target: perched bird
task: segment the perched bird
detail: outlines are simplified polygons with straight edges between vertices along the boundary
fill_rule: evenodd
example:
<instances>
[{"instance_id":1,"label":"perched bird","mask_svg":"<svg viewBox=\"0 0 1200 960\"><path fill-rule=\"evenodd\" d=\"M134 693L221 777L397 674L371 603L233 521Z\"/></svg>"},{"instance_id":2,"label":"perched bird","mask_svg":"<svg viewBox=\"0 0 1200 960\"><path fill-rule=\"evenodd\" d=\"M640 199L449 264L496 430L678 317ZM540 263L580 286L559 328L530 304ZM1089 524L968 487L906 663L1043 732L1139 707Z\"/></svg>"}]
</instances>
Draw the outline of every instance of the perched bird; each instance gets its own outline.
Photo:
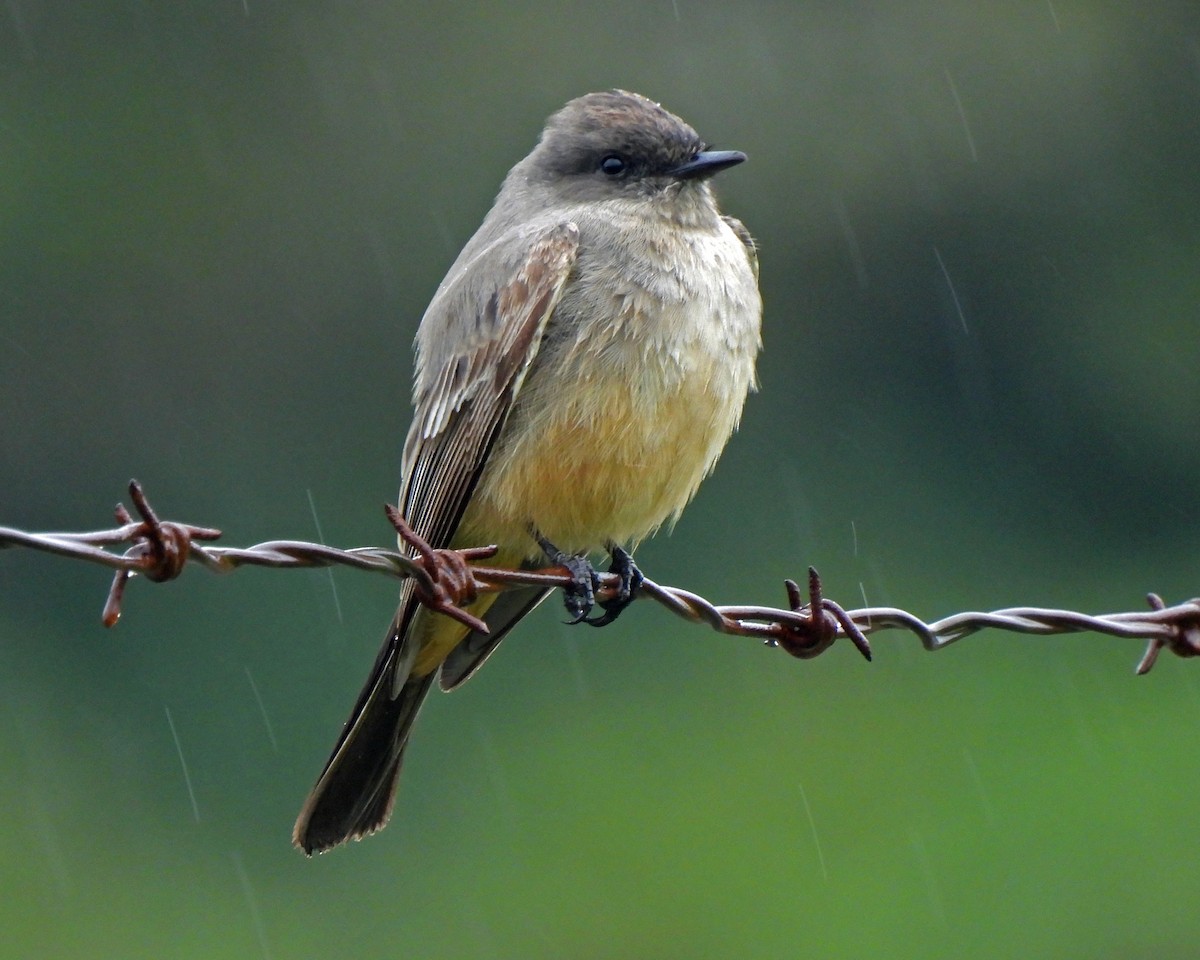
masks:
<instances>
[{"instance_id":1,"label":"perched bird","mask_svg":"<svg viewBox=\"0 0 1200 960\"><path fill-rule=\"evenodd\" d=\"M439 286L416 334L415 415L404 448L400 509L413 529L437 548L498 544L497 566L565 564L576 579L565 600L574 622L588 618L595 574L586 558L591 551L608 550L624 589L591 624L609 623L636 589L640 576L625 549L676 519L711 469L736 426L755 377L761 314L755 245L741 222L720 213L709 183L712 174L746 160L740 151L710 151L692 127L648 98L618 90L579 96L549 118L537 146L509 172L492 207ZM298 817L292 841L308 855L379 830L391 815L403 752L420 705L436 681L449 691L470 677L512 627L545 597L545 589L528 587L483 596L465 609L487 623L483 634L419 605L409 579L379 655L328 762Z\"/></svg>"}]
</instances>

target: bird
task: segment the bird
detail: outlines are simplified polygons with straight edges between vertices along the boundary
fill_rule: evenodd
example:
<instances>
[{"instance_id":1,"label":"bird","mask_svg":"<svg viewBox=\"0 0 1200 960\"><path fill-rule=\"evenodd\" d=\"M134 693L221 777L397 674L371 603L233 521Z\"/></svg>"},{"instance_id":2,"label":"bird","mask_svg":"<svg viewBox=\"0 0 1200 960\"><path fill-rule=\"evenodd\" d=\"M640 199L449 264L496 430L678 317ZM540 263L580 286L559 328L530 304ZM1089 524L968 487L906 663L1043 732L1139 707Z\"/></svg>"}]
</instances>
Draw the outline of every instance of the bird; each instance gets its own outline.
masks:
<instances>
[{"instance_id":1,"label":"bird","mask_svg":"<svg viewBox=\"0 0 1200 960\"><path fill-rule=\"evenodd\" d=\"M495 565L536 568L551 560L573 574L564 598L572 622L610 623L633 597L641 576L630 555L640 541L676 520L722 452L755 385L762 310L756 244L741 222L720 212L710 183L712 175L747 159L740 151L710 149L692 127L651 99L621 89L580 95L550 116L534 149L509 171L492 206L439 285L416 332L412 422L403 451L399 510L413 530L437 549L496 544ZM391 817L405 747L420 707L435 684L449 692L471 677L513 626L545 598L547 588L521 587L484 595L464 608L487 624L486 634L422 606L411 578L402 585L399 606L375 663L330 756L295 823L292 843L309 856L379 831ZM607 551L622 589L592 618L596 575L589 556Z\"/></svg>"}]
</instances>

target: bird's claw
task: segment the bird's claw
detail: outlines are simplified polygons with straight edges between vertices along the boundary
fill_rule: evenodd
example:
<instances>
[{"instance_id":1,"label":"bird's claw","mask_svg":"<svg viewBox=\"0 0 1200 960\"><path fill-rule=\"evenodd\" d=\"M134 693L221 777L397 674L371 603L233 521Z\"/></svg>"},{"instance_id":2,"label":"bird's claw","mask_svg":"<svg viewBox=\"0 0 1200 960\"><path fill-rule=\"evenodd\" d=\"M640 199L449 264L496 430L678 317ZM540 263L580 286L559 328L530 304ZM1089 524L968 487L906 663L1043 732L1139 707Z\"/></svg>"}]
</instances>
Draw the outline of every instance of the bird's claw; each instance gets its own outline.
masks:
<instances>
[{"instance_id":1,"label":"bird's claw","mask_svg":"<svg viewBox=\"0 0 1200 960\"><path fill-rule=\"evenodd\" d=\"M611 623L633 602L644 579L644 576L627 551L618 546L610 547L612 561L608 573L617 575L619 579L616 594L607 600L602 600L597 603L605 611L600 616L583 620L593 627L601 627Z\"/></svg>"},{"instance_id":2,"label":"bird's claw","mask_svg":"<svg viewBox=\"0 0 1200 960\"><path fill-rule=\"evenodd\" d=\"M564 589L564 604L570 618L566 623L571 625L583 622L592 622L588 616L595 604L595 593L599 586L599 577L591 563L585 557L565 556L556 560L568 570L571 576L571 584Z\"/></svg>"},{"instance_id":3,"label":"bird's claw","mask_svg":"<svg viewBox=\"0 0 1200 960\"><path fill-rule=\"evenodd\" d=\"M571 583L563 588L564 594L564 605L570 618L566 623L570 625L584 622L595 604L595 593L599 586L599 578L594 568L587 558L566 553L557 547L534 529L531 531L550 563L564 567L571 577Z\"/></svg>"}]
</instances>

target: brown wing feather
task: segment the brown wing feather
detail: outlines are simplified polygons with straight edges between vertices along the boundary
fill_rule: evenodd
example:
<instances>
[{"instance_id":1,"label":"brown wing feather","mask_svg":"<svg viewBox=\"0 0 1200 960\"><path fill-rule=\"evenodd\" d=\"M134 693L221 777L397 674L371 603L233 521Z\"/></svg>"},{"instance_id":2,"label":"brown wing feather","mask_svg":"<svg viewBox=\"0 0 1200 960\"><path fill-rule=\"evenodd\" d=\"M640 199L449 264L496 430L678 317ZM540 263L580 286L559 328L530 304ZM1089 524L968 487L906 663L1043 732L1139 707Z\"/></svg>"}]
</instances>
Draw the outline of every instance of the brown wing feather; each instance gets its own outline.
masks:
<instances>
[{"instance_id":1,"label":"brown wing feather","mask_svg":"<svg viewBox=\"0 0 1200 960\"><path fill-rule=\"evenodd\" d=\"M458 526L480 472L540 344L542 335L573 265L578 245L578 229L570 222L546 230L531 246L528 256L510 283L492 293L478 313L476 327L487 337L468 354L460 354L442 366L430 389L418 392L416 416L405 446L405 480L401 493L401 508L410 525L436 547L448 546Z\"/></svg>"}]
</instances>

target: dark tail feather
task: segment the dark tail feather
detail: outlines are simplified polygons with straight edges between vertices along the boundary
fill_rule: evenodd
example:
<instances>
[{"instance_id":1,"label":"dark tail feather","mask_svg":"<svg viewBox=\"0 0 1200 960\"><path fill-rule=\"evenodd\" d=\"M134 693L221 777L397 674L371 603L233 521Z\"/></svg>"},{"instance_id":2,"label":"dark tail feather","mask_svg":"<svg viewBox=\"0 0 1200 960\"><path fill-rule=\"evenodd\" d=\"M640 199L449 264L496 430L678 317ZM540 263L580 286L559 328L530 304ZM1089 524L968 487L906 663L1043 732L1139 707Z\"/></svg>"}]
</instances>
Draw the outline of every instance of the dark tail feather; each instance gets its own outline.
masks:
<instances>
[{"instance_id":1,"label":"dark tail feather","mask_svg":"<svg viewBox=\"0 0 1200 960\"><path fill-rule=\"evenodd\" d=\"M406 679L393 697L399 668L399 642L395 638L383 650L328 763L309 796L294 826L293 843L308 855L322 852L349 840L357 839L381 829L391 814L403 752L412 724L437 672L422 677Z\"/></svg>"}]
</instances>

